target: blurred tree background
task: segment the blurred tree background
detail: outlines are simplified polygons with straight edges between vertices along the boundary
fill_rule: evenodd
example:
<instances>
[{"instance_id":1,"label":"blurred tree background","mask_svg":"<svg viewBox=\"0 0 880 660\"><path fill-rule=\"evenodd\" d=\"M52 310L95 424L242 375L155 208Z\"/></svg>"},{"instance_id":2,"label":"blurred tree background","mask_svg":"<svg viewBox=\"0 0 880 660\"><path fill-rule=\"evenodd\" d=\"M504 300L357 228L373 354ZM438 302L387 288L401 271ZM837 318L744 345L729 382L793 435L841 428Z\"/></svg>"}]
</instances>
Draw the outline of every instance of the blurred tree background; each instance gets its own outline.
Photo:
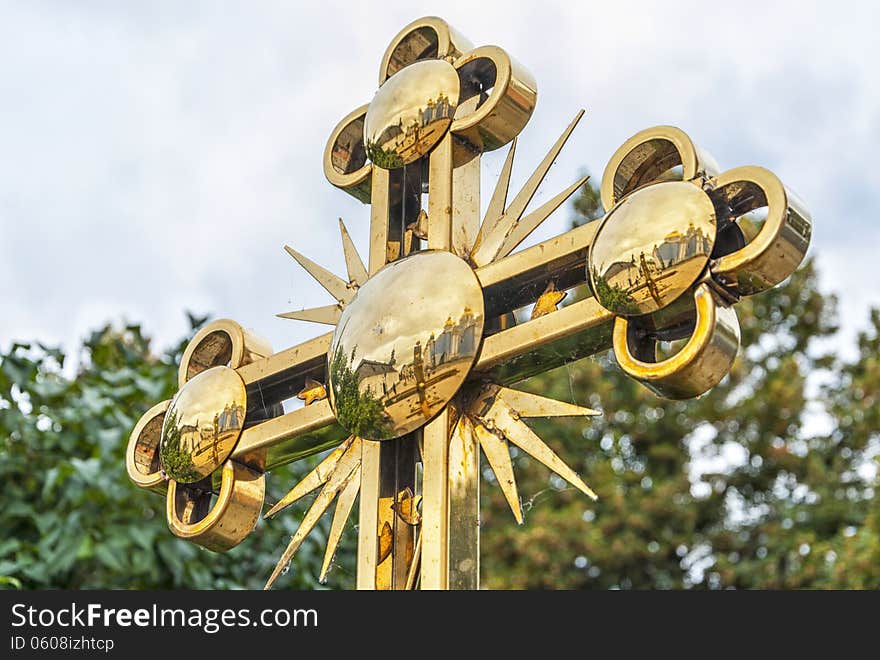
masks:
<instances>
[{"instance_id":1,"label":"blurred tree background","mask_svg":"<svg viewBox=\"0 0 880 660\"><path fill-rule=\"evenodd\" d=\"M809 258L786 284L738 303L743 345L730 375L708 394L696 400L677 402L660 399L621 372L610 352L542 375L520 385L523 389L602 410L603 415L586 421L535 422L535 429L600 495L594 504L524 455L517 459L517 481L527 509L525 525L517 531L499 490L486 488L490 501L483 511L482 559L486 586L500 588L879 588L880 580L880 521L875 491L880 440L880 316L873 310L869 329L860 336L857 357L851 361L822 349L836 330L836 299L820 293L815 265ZM599 193L587 183L575 201L576 225L600 217Z\"/></svg>"},{"instance_id":2,"label":"blurred tree background","mask_svg":"<svg viewBox=\"0 0 880 660\"><path fill-rule=\"evenodd\" d=\"M826 351L836 330L835 299L820 292L815 264L808 260L786 285L738 304L744 346L729 377L698 401L664 402L620 372L610 354L597 356L526 381L520 388L602 410L603 416L585 421L535 422L536 431L600 494L599 502L591 502L522 454L516 457L517 479L527 522L518 529L498 488L484 482L482 554L484 585L490 588L880 588L880 515L875 494L880 437L880 312L871 311L869 328L859 337L855 359ZM16 344L0 356L0 588L260 588L307 507L303 504L257 529L240 547L220 556L173 537L165 524L164 499L134 488L125 474L124 453L129 433L143 411L176 392L176 367L186 342L156 353L137 325L119 329L109 325L91 334L76 357L38 343ZM329 514L304 543L280 588L316 588ZM328 587L353 587L356 535L350 527L343 540ZM275 502L317 459L276 470L267 481L267 503ZM576 225L599 216L597 191L587 183L575 201ZM62 368L76 359L75 376ZM206 320L191 317L193 330Z\"/></svg>"},{"instance_id":3,"label":"blurred tree background","mask_svg":"<svg viewBox=\"0 0 880 660\"><path fill-rule=\"evenodd\" d=\"M269 524L261 522L247 541L225 554L216 554L172 536L165 521L165 498L138 489L128 479L123 462L129 433L141 415L155 403L169 398L177 391L177 367L187 339L162 354L155 354L138 326L115 329L109 325L94 332L83 344L76 375L70 379L61 372L67 357L60 350L36 344L17 344L0 357L0 477L3 489L0 523L0 586L23 588L108 588L163 589L262 588L284 546L297 527L303 510L279 516ZM329 521L325 519L304 543L282 584L290 588L316 588ZM316 463L314 459L276 470L267 482L267 501L274 502ZM354 586L353 559L345 558L355 547L349 543L332 575L333 586L350 588ZM207 320L190 316L193 331Z\"/></svg>"}]
</instances>

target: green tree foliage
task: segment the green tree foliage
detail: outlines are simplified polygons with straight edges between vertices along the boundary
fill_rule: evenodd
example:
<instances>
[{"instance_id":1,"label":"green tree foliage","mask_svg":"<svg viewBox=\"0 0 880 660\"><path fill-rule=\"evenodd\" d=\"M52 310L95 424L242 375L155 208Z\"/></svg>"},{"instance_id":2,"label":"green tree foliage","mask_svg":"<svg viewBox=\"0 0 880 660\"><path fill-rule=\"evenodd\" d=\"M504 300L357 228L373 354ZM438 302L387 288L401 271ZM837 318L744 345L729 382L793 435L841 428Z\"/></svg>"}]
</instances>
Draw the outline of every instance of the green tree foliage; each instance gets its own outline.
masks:
<instances>
[{"instance_id":1,"label":"green tree foliage","mask_svg":"<svg viewBox=\"0 0 880 660\"><path fill-rule=\"evenodd\" d=\"M162 450L162 464L167 473L181 479L188 479L193 482L199 480L200 476L193 463L191 453L181 447L181 436L179 420L179 414L176 408L172 408L167 413L165 419L165 431Z\"/></svg>"},{"instance_id":2,"label":"green tree foliage","mask_svg":"<svg viewBox=\"0 0 880 660\"><path fill-rule=\"evenodd\" d=\"M361 389L357 373L351 367L351 363L354 359L357 347L352 349L350 358L343 353L342 348L338 347L332 358L330 366L338 419L341 425L353 434L375 438L391 437L392 432L382 403L369 388Z\"/></svg>"},{"instance_id":3,"label":"green tree foliage","mask_svg":"<svg viewBox=\"0 0 880 660\"><path fill-rule=\"evenodd\" d=\"M3 485L0 511L0 586L27 588L261 588L304 512L304 506L263 524L237 548L219 555L173 537L165 523L165 499L131 485L125 470L125 449L130 431L147 408L175 394L177 367L185 342L155 356L137 325L118 330L109 326L96 331L85 342L74 375L63 367L70 358L58 349L36 344L16 344L0 356L0 481ZM278 585L291 588L316 588L329 520L325 520L300 549L295 563ZM313 460L273 472L267 480L267 501L273 503L314 464ZM338 561L346 568L333 571L333 586L347 587L353 585L353 534L349 534Z\"/></svg>"},{"instance_id":4,"label":"green tree foliage","mask_svg":"<svg viewBox=\"0 0 880 660\"><path fill-rule=\"evenodd\" d=\"M501 494L493 487L484 501L482 549L484 582L495 588L880 588L880 518L874 489L880 424L880 317L874 311L871 329L860 337L858 359L848 362L820 351L822 341L835 333L835 299L819 293L815 264L810 259L782 286L737 304L744 345L729 376L710 393L694 401L663 401L622 373L609 353L533 378L518 387L602 410L603 416L586 421L535 422L536 431L599 493L599 502L591 503L541 466L521 455L517 460L517 480L526 505L526 525L516 530ZM574 204L582 222L598 216L598 192L588 184Z\"/></svg>"}]
</instances>

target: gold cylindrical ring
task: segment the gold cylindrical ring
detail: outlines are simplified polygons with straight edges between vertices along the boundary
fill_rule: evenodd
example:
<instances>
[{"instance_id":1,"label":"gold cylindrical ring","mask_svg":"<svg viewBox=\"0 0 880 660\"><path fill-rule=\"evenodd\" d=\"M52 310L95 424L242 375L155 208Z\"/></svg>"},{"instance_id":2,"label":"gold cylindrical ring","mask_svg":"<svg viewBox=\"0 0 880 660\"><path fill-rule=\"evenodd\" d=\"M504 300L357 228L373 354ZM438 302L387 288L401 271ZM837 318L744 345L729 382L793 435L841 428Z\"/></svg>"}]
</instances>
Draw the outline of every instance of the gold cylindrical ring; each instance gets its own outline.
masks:
<instances>
[{"instance_id":1,"label":"gold cylindrical ring","mask_svg":"<svg viewBox=\"0 0 880 660\"><path fill-rule=\"evenodd\" d=\"M805 256L811 237L811 217L803 203L789 191L771 171L756 166L743 166L726 171L709 182L713 195L731 208L736 217L766 205L768 210L766 220L755 237L742 248L730 254L720 257L711 264L713 274L727 278L741 295L750 295L767 289L782 281L794 272Z\"/></svg>"},{"instance_id":2,"label":"gold cylindrical ring","mask_svg":"<svg viewBox=\"0 0 880 660\"><path fill-rule=\"evenodd\" d=\"M658 362L650 361L651 355L655 353L656 341L649 337L638 337L633 331L632 321L622 317L615 318L613 332L613 344L615 356L623 371L643 384L660 396L671 399L686 399L701 395L719 383L732 367L740 343L740 330L736 314L732 308L719 306L707 284L699 284L695 290L696 317L694 330L684 347L677 354Z\"/></svg>"},{"instance_id":3,"label":"gold cylindrical ring","mask_svg":"<svg viewBox=\"0 0 880 660\"><path fill-rule=\"evenodd\" d=\"M372 164L368 161L364 144L364 127L367 109L370 105L366 104L351 112L336 125L329 138L324 151L323 166L325 176L330 183L348 193L363 203L369 203L371 199L372 175Z\"/></svg>"},{"instance_id":4,"label":"gold cylindrical ring","mask_svg":"<svg viewBox=\"0 0 880 660\"><path fill-rule=\"evenodd\" d=\"M265 493L265 474L229 459L223 466L220 489L216 502L211 506L210 478L198 484L179 484L170 480L166 502L166 516L169 527L176 536L186 539L213 551L220 552L228 550L242 542L254 528L261 512ZM204 490L199 490L199 484L205 484Z\"/></svg>"},{"instance_id":5,"label":"gold cylindrical ring","mask_svg":"<svg viewBox=\"0 0 880 660\"><path fill-rule=\"evenodd\" d=\"M186 348L182 357L178 373L178 385L182 388L186 382L203 371L216 366L228 366L234 369L270 355L272 351L271 346L266 340L245 329L237 322L227 319L220 319L207 324L197 332Z\"/></svg>"},{"instance_id":6,"label":"gold cylindrical ring","mask_svg":"<svg viewBox=\"0 0 880 660\"><path fill-rule=\"evenodd\" d=\"M609 161L603 174L600 193L603 206L607 212L628 193L655 180L666 171L680 165L682 169L682 180L690 181L716 175L720 169L710 154L697 146L685 132L674 126L656 126L641 131L624 142L617 150Z\"/></svg>"},{"instance_id":7,"label":"gold cylindrical ring","mask_svg":"<svg viewBox=\"0 0 880 660\"><path fill-rule=\"evenodd\" d=\"M403 68L417 61L425 59L442 59L451 62L473 48L472 43L441 18L430 16L415 20L403 28L391 41L384 54L380 65L379 84L381 85L389 78Z\"/></svg>"},{"instance_id":8,"label":"gold cylindrical ring","mask_svg":"<svg viewBox=\"0 0 880 660\"><path fill-rule=\"evenodd\" d=\"M166 400L150 408L140 419L134 428L130 436L126 451L126 467L129 478L138 486L162 494L167 491L167 483L160 471L159 447L163 423L170 401Z\"/></svg>"},{"instance_id":9,"label":"gold cylindrical ring","mask_svg":"<svg viewBox=\"0 0 880 660\"><path fill-rule=\"evenodd\" d=\"M472 50L455 61L454 65L462 79L462 97L475 85L469 78L473 77L481 83L483 88L492 87L489 96L473 111L467 111L468 106L462 98L450 129L458 138L465 141L478 153L497 149L513 140L523 129L531 117L537 102L537 84L529 71L500 48L495 46L483 46Z\"/></svg>"}]
</instances>

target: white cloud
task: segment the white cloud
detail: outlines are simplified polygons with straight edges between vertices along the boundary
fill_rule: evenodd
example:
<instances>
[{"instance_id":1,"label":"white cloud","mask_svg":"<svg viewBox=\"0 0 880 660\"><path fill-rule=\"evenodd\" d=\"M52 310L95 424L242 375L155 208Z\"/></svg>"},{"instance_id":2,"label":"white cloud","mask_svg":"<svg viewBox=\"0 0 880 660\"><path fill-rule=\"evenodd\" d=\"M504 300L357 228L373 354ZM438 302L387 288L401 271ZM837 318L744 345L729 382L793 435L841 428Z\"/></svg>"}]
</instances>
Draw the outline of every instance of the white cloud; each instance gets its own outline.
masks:
<instances>
[{"instance_id":1,"label":"white cloud","mask_svg":"<svg viewBox=\"0 0 880 660\"><path fill-rule=\"evenodd\" d=\"M820 257L826 288L840 291L849 335L866 320L868 304L880 304L871 266L878 232L872 223L880 210L880 176L872 159L880 137L880 90L872 47L879 10L867 2L843 12L829 4L748 2L710 6L705 3L448 2L442 6L397 1L376 3L0 3L0 156L0 343L23 337L72 343L87 330L119 314L141 322L164 344L186 332L183 308L235 318L283 347L314 336L320 329L274 318L276 312L330 302L280 249L285 242L337 272L345 271L334 218L343 214L358 245L365 249L367 209L324 182L320 162L326 137L339 118L373 95L381 53L392 36L413 17L440 12L475 42L500 44L530 68L539 82L540 104L520 143L513 185L520 183L581 105L589 111L535 202L555 194L586 165L597 180L614 149L631 134L656 123L678 124L715 155L723 167L755 162L771 168L809 203L816 224L812 252ZM567 219L562 211L536 234L536 240L565 230ZM500 167L501 154L486 156L488 186Z\"/></svg>"}]
</instances>

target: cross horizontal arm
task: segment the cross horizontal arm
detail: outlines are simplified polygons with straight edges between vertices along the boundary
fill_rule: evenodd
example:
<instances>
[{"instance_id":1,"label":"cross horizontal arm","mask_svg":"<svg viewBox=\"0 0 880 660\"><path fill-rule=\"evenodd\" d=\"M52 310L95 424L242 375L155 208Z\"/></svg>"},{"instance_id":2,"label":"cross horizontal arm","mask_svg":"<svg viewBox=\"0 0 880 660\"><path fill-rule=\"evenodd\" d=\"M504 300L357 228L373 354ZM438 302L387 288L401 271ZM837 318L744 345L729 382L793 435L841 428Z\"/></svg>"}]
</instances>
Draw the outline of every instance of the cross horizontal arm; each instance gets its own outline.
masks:
<instances>
[{"instance_id":1,"label":"cross horizontal arm","mask_svg":"<svg viewBox=\"0 0 880 660\"><path fill-rule=\"evenodd\" d=\"M248 465L269 470L335 446L344 440L349 434L336 421L328 400L323 400L260 423L245 429L242 433L231 458Z\"/></svg>"},{"instance_id":2,"label":"cross horizontal arm","mask_svg":"<svg viewBox=\"0 0 880 660\"><path fill-rule=\"evenodd\" d=\"M611 347L613 317L591 297L552 313L495 333L484 338L480 355L474 367L475 374L506 385ZM550 280L561 290L585 283L587 254L599 223L591 222L475 270L483 289L487 317L500 316L534 302ZM264 461L264 469L271 469L329 448L343 441L348 436L336 421L328 401L324 400L250 426L244 430L232 457L255 467ZM332 332L241 367L237 370L246 384L249 400L255 405L270 406L295 396L309 379L326 383L326 365Z\"/></svg>"},{"instance_id":3,"label":"cross horizontal arm","mask_svg":"<svg viewBox=\"0 0 880 660\"><path fill-rule=\"evenodd\" d=\"M492 317L535 302L550 280L555 281L557 289L564 290L585 282L587 253L600 221L593 221L475 270L483 290L487 317Z\"/></svg>"},{"instance_id":4,"label":"cross horizontal arm","mask_svg":"<svg viewBox=\"0 0 880 660\"><path fill-rule=\"evenodd\" d=\"M484 376L499 384L508 385L567 363L612 348L613 314L601 307L594 298L588 298L563 308L551 314L531 320L485 338L477 361L473 369L476 374Z\"/></svg>"},{"instance_id":5,"label":"cross horizontal arm","mask_svg":"<svg viewBox=\"0 0 880 660\"><path fill-rule=\"evenodd\" d=\"M327 354L329 350L332 332L320 336L240 367L238 372L246 386L249 400L255 400L268 406L294 397L305 386L306 380L310 378L318 382L325 382Z\"/></svg>"}]
</instances>

